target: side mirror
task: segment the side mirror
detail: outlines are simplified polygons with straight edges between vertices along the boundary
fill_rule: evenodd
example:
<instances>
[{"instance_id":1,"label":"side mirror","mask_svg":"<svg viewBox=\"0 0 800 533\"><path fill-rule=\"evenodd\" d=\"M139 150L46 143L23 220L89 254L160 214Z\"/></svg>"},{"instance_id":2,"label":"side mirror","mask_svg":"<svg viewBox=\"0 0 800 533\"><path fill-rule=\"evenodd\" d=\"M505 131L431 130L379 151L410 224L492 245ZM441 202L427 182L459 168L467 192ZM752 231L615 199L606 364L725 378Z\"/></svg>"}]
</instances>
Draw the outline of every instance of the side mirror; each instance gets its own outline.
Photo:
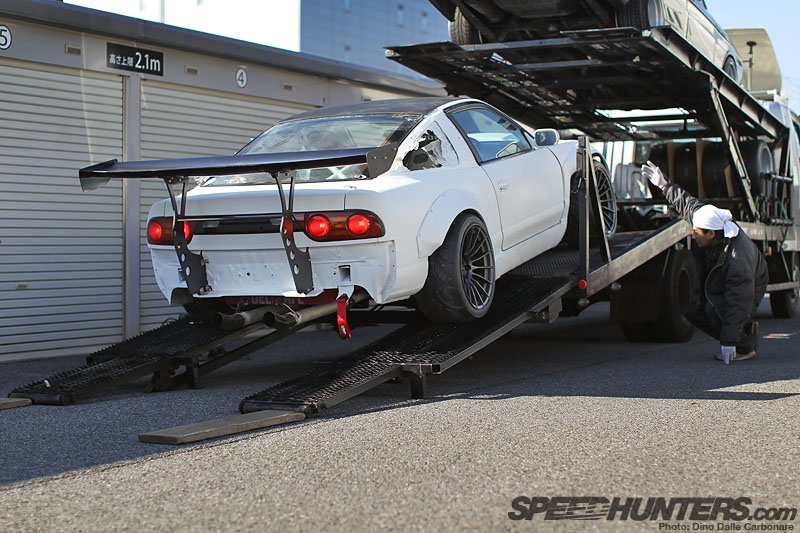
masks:
<instances>
[{"instance_id":1,"label":"side mirror","mask_svg":"<svg viewBox=\"0 0 800 533\"><path fill-rule=\"evenodd\" d=\"M539 129L534 131L534 141L536 145L540 147L547 146L553 146L557 144L560 140L560 136L557 130L553 129Z\"/></svg>"}]
</instances>

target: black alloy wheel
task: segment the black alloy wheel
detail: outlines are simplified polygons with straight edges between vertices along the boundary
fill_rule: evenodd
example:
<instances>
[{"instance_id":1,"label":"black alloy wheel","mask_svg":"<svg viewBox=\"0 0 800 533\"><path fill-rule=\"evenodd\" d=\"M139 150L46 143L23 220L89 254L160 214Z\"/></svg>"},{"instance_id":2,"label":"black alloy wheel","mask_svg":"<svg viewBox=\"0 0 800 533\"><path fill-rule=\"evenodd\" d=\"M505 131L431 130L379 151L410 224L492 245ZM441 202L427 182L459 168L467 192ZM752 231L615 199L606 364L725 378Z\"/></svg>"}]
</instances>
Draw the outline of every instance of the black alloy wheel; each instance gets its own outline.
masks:
<instances>
[{"instance_id":1,"label":"black alloy wheel","mask_svg":"<svg viewBox=\"0 0 800 533\"><path fill-rule=\"evenodd\" d=\"M596 155L593 159L594 169L597 180L597 190L600 204L601 214L605 227L606 234L610 236L615 233L617 225L617 206L616 197L613 188L610 173L608 169Z\"/></svg>"},{"instance_id":2,"label":"black alloy wheel","mask_svg":"<svg viewBox=\"0 0 800 533\"><path fill-rule=\"evenodd\" d=\"M416 307L428 319L434 322L454 323L471 321L484 316L490 309L495 294L495 262L492 244L487 230L482 220L474 214L466 212L458 216L450 227L442 244L429 258L428 276L422 289L415 296Z\"/></svg>"},{"instance_id":3,"label":"black alloy wheel","mask_svg":"<svg viewBox=\"0 0 800 533\"><path fill-rule=\"evenodd\" d=\"M470 305L477 310L482 310L490 304L492 299L494 282L494 259L488 234L483 226L479 224L474 224L468 228L464 236L461 257L461 277L465 295Z\"/></svg>"}]
</instances>

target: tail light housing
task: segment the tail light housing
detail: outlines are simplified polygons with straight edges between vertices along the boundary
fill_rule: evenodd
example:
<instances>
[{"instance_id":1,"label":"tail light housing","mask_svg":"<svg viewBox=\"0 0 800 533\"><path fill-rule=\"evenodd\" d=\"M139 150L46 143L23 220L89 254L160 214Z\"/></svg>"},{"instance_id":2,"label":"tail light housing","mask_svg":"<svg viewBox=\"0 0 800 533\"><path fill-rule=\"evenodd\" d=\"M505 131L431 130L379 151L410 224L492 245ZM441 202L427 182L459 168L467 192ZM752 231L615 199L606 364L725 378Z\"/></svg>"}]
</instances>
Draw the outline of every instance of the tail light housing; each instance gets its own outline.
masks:
<instances>
[{"instance_id":1,"label":"tail light housing","mask_svg":"<svg viewBox=\"0 0 800 533\"><path fill-rule=\"evenodd\" d=\"M147 241L149 244L162 245L173 245L174 243L172 236L173 222L173 217L156 217L148 220L147 231ZM187 245L191 240L194 233L194 229L197 223L194 221L183 221L179 223L183 225L184 235Z\"/></svg>"},{"instance_id":2,"label":"tail light housing","mask_svg":"<svg viewBox=\"0 0 800 533\"><path fill-rule=\"evenodd\" d=\"M309 216L305 223L305 232L311 237L317 239L324 239L330 233L332 226L330 219L326 216L322 214L316 214Z\"/></svg>"},{"instance_id":3,"label":"tail light housing","mask_svg":"<svg viewBox=\"0 0 800 533\"><path fill-rule=\"evenodd\" d=\"M359 211L343 211L304 213L303 218L303 231L311 239L317 241L335 241L374 238L380 237L385 234L382 222L373 212Z\"/></svg>"}]
</instances>

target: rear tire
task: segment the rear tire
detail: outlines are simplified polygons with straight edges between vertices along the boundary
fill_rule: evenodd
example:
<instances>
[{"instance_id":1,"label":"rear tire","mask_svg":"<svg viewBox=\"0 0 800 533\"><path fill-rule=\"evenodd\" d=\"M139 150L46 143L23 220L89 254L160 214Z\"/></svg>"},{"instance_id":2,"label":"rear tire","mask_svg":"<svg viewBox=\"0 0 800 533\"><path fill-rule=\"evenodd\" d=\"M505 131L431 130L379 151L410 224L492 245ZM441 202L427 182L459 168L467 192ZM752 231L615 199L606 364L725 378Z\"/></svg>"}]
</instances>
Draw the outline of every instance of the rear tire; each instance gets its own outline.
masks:
<instances>
[{"instance_id":1,"label":"rear tire","mask_svg":"<svg viewBox=\"0 0 800 533\"><path fill-rule=\"evenodd\" d=\"M659 302L656 316L646 310L642 310L640 315L646 315L650 320L639 322L630 322L620 321L622 332L627 340L633 342L688 342L694 333L694 326L685 317L684 312L693 299L697 280L696 266L693 253L684 248L670 251L660 289L649 290L649 287L641 289L637 302L644 302L648 299ZM638 282L657 283L658 278L649 275ZM623 314L629 320L637 318L634 312ZM657 272L661 272L661 264L659 260ZM628 297L634 296L633 292ZM642 303L637 303L637 308Z\"/></svg>"},{"instance_id":2,"label":"rear tire","mask_svg":"<svg viewBox=\"0 0 800 533\"><path fill-rule=\"evenodd\" d=\"M617 209L616 198L611 180L610 172L600 156L596 154L591 157L597 179L598 192L600 197L601 207L606 227L606 236L610 237L615 233L617 225ZM580 191L571 194L569 207L567 228L563 240L571 246L577 246L579 241L580 221L580 211L578 203L578 195L584 192ZM597 244L601 241L599 227L593 216L590 221L589 234L591 244Z\"/></svg>"},{"instance_id":3,"label":"rear tire","mask_svg":"<svg viewBox=\"0 0 800 533\"><path fill-rule=\"evenodd\" d=\"M495 271L494 254L489 236L484 224L477 216L467 213L461 213L451 226L442 245L429 258L429 267L428 276L422 289L415 297L418 309L425 317L434 322L467 322L484 316L490 308L495 292Z\"/></svg>"},{"instance_id":4,"label":"rear tire","mask_svg":"<svg viewBox=\"0 0 800 533\"><path fill-rule=\"evenodd\" d=\"M658 3L653 0L630 0L628 3L617 11L617 23L618 27L631 27L642 30L648 29L658 24L659 15L658 10L659 8Z\"/></svg>"},{"instance_id":5,"label":"rear tire","mask_svg":"<svg viewBox=\"0 0 800 533\"><path fill-rule=\"evenodd\" d=\"M735 61L732 56L728 56L725 61L723 66L723 70L729 77L738 82L737 73L737 69Z\"/></svg>"},{"instance_id":6,"label":"rear tire","mask_svg":"<svg viewBox=\"0 0 800 533\"><path fill-rule=\"evenodd\" d=\"M460 7L456 7L453 21L449 23L449 28L450 40L455 44L460 45L479 44L481 41L481 36L477 29L463 14Z\"/></svg>"},{"instance_id":7,"label":"rear tire","mask_svg":"<svg viewBox=\"0 0 800 533\"><path fill-rule=\"evenodd\" d=\"M751 181L751 193L756 196L764 194L765 189L762 176L773 171L773 160L771 151L766 143L761 140L751 140L739 143L739 145L746 170Z\"/></svg>"}]
</instances>

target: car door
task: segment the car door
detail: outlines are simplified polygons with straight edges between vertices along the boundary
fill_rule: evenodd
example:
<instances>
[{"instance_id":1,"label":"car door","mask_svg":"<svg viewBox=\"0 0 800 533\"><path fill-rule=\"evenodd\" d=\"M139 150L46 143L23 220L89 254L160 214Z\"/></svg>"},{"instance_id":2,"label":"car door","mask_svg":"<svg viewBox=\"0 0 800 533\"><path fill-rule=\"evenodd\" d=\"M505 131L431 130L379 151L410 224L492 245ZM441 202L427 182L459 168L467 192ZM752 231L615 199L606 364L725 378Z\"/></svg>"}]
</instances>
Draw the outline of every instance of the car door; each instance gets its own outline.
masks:
<instances>
[{"instance_id":1,"label":"car door","mask_svg":"<svg viewBox=\"0 0 800 533\"><path fill-rule=\"evenodd\" d=\"M650 15L651 24L656 23L670 26L685 39L687 35L687 21L688 17L687 8L687 2L691 2L691 0L651 0L650 5L656 9L656 13Z\"/></svg>"},{"instance_id":2,"label":"car door","mask_svg":"<svg viewBox=\"0 0 800 533\"><path fill-rule=\"evenodd\" d=\"M495 110L479 105L455 108L449 115L466 139L478 163L493 183L502 229L502 250L507 249L560 222L564 206L564 183L560 164L554 154L546 148L535 149L518 125Z\"/></svg>"},{"instance_id":3,"label":"car door","mask_svg":"<svg viewBox=\"0 0 800 533\"><path fill-rule=\"evenodd\" d=\"M719 58L720 54L718 50L718 41L721 37L705 8L704 3L700 0L688 0L688 25L686 38L691 43L705 56L712 62L720 66L724 58Z\"/></svg>"}]
</instances>

